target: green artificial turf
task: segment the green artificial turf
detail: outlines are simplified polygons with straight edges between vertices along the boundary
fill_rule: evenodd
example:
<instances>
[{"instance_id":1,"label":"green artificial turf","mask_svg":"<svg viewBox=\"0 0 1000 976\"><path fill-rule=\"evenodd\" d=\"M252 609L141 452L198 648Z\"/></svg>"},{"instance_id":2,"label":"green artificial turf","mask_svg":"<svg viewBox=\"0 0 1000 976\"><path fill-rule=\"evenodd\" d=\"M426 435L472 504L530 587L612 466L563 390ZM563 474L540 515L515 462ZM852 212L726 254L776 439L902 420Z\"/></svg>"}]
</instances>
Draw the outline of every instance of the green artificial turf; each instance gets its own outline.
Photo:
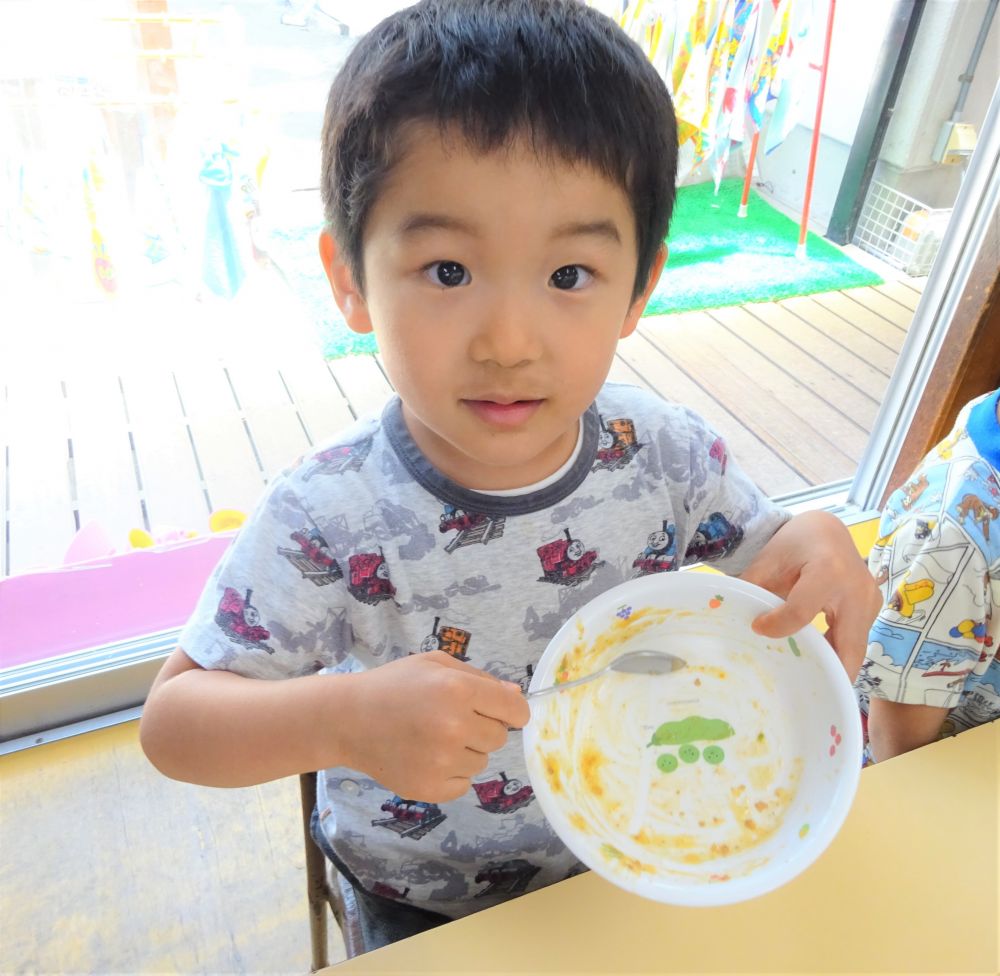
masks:
<instances>
[{"instance_id":1,"label":"green artificial turf","mask_svg":"<svg viewBox=\"0 0 1000 976\"><path fill-rule=\"evenodd\" d=\"M680 188L668 239L669 259L644 314L653 315L765 301L882 283L883 279L843 254L838 248L813 233L808 234L805 259L795 257L799 225L766 203L757 193L751 191L747 218L737 216L743 180L724 180L717 196L711 182ZM374 336L351 333L334 304L317 252L316 242L320 227L318 223L307 227L273 231L267 244L268 253L309 312L320 335L324 356L329 359L377 350Z\"/></svg>"},{"instance_id":2,"label":"green artificial turf","mask_svg":"<svg viewBox=\"0 0 1000 976\"><path fill-rule=\"evenodd\" d=\"M669 258L644 314L652 315L775 300L796 296L884 283L880 276L852 260L828 241L812 233L808 233L805 259L795 257L799 231L798 224L765 202L757 193L751 191L746 218L737 217L742 190L742 179L724 180L716 197L712 182L680 187L668 239Z\"/></svg>"}]
</instances>

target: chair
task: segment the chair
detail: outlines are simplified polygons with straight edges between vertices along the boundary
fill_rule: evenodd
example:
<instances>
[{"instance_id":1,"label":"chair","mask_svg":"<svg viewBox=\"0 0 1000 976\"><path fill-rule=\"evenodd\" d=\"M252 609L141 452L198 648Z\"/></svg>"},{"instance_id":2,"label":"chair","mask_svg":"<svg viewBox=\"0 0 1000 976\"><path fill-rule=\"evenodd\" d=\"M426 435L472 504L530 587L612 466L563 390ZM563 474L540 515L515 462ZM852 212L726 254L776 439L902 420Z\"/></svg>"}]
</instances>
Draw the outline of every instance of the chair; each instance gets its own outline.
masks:
<instances>
[{"instance_id":1,"label":"chair","mask_svg":"<svg viewBox=\"0 0 1000 976\"><path fill-rule=\"evenodd\" d=\"M335 869L313 838L310 831L310 823L316 804L317 774L311 772L299 775L303 823L308 904L309 908L312 957L312 973L329 965L327 938L327 907L331 911L342 933L347 959L365 952L359 913L353 886Z\"/></svg>"}]
</instances>

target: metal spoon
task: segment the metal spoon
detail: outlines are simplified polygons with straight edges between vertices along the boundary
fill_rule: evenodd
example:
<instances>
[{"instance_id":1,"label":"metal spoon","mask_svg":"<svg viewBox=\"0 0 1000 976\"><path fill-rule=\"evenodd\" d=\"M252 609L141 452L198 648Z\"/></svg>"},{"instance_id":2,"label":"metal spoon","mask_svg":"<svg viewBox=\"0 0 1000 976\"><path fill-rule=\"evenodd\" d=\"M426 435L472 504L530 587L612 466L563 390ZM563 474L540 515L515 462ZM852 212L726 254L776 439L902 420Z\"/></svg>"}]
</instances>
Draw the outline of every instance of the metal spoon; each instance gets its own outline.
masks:
<instances>
[{"instance_id":1,"label":"metal spoon","mask_svg":"<svg viewBox=\"0 0 1000 976\"><path fill-rule=\"evenodd\" d=\"M651 650L637 650L623 653L608 665L586 676L570 681L556 684L530 692L525 697L530 699L583 684L613 671L624 673L658 675L667 673L686 667L686 662L682 659L666 652Z\"/></svg>"}]
</instances>

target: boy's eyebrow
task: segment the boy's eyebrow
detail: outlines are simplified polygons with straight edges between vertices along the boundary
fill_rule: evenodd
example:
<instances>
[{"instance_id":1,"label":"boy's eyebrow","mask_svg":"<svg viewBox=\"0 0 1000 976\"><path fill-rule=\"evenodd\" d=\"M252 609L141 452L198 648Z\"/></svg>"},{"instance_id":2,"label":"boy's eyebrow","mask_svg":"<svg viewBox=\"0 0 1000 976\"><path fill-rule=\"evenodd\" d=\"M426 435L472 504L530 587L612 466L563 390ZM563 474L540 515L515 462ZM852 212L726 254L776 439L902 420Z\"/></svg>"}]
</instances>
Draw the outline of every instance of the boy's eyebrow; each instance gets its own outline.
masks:
<instances>
[{"instance_id":1,"label":"boy's eyebrow","mask_svg":"<svg viewBox=\"0 0 1000 976\"><path fill-rule=\"evenodd\" d=\"M460 218L434 212L416 212L408 215L399 226L400 236L409 236L428 230L450 230L472 236L479 236L479 230L475 225ZM615 222L609 218L590 221L572 221L558 225L550 236L554 240L580 236L597 236L615 243L621 243L621 236Z\"/></svg>"},{"instance_id":2,"label":"boy's eyebrow","mask_svg":"<svg viewBox=\"0 0 1000 976\"><path fill-rule=\"evenodd\" d=\"M419 233L426 230L447 230L456 231L471 236L478 236L478 229L472 224L459 218L443 214L428 212L417 212L407 216L399 226L399 232L401 236L407 236Z\"/></svg>"},{"instance_id":3,"label":"boy's eyebrow","mask_svg":"<svg viewBox=\"0 0 1000 976\"><path fill-rule=\"evenodd\" d=\"M600 219L592 221L574 221L558 225L552 235L552 239L558 239L579 236L595 236L605 238L615 243L621 243L621 236L617 226L613 220L607 219Z\"/></svg>"}]
</instances>

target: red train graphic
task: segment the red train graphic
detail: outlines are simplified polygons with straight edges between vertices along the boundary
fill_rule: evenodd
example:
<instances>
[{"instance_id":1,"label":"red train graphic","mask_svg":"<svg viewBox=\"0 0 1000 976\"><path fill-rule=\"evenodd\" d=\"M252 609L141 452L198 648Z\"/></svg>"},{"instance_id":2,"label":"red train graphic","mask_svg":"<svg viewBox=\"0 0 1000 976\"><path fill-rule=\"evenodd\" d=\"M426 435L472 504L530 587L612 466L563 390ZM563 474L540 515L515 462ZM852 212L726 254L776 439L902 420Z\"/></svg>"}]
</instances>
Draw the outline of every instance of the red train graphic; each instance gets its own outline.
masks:
<instances>
[{"instance_id":1,"label":"red train graphic","mask_svg":"<svg viewBox=\"0 0 1000 976\"><path fill-rule=\"evenodd\" d=\"M709 450L709 456L720 465L720 474L725 474L728 458L724 440L719 436L712 444Z\"/></svg>"},{"instance_id":2,"label":"red train graphic","mask_svg":"<svg viewBox=\"0 0 1000 976\"><path fill-rule=\"evenodd\" d=\"M643 445L638 442L634 423L631 419L621 418L605 421L602 417L596 460L592 468L593 472L599 469L614 470L626 466L641 449Z\"/></svg>"},{"instance_id":3,"label":"red train graphic","mask_svg":"<svg viewBox=\"0 0 1000 976\"><path fill-rule=\"evenodd\" d=\"M327 542L318 529L314 528L303 528L292 533L290 537L298 545L298 549L279 547L277 551L299 570L304 579L310 579L317 586L323 586L343 578L343 571L331 552Z\"/></svg>"},{"instance_id":4,"label":"red train graphic","mask_svg":"<svg viewBox=\"0 0 1000 976\"><path fill-rule=\"evenodd\" d=\"M435 616L432 632L423 639L420 646L420 652L429 652L437 650L443 650L454 658L464 661L469 660L467 652L471 639L471 633L463 629L447 625L439 629L440 618Z\"/></svg>"},{"instance_id":5,"label":"red train graphic","mask_svg":"<svg viewBox=\"0 0 1000 976\"><path fill-rule=\"evenodd\" d=\"M445 546L445 551L451 552L460 547L479 543L488 544L492 539L502 537L504 528L505 516L494 518L483 513L467 512L447 502L439 521L439 532L457 531L457 535Z\"/></svg>"},{"instance_id":6,"label":"red train graphic","mask_svg":"<svg viewBox=\"0 0 1000 976\"><path fill-rule=\"evenodd\" d=\"M466 531L477 527L488 521L489 517L483 513L468 512L447 503L439 519L439 531L443 533L449 531Z\"/></svg>"},{"instance_id":7,"label":"red train graphic","mask_svg":"<svg viewBox=\"0 0 1000 976\"><path fill-rule=\"evenodd\" d=\"M510 813L530 804L534 798L532 787L516 779L510 779L501 771L498 778L481 783L472 784L482 809L491 813Z\"/></svg>"},{"instance_id":8,"label":"red train graphic","mask_svg":"<svg viewBox=\"0 0 1000 976\"><path fill-rule=\"evenodd\" d=\"M391 830L403 837L416 840L423 836L447 818L437 804L420 801L405 800L397 795L381 804L380 810L390 814L388 818L372 821L372 826L380 826Z\"/></svg>"},{"instance_id":9,"label":"red train graphic","mask_svg":"<svg viewBox=\"0 0 1000 976\"><path fill-rule=\"evenodd\" d=\"M742 542L744 533L742 527L734 526L722 513L714 512L704 521L700 523L687 548L684 561L704 561L721 558L731 552Z\"/></svg>"},{"instance_id":10,"label":"red train graphic","mask_svg":"<svg viewBox=\"0 0 1000 976\"><path fill-rule=\"evenodd\" d=\"M376 895L393 900L405 900L411 887L409 885L401 892L395 888L381 881L376 881L372 887L372 892Z\"/></svg>"},{"instance_id":11,"label":"red train graphic","mask_svg":"<svg viewBox=\"0 0 1000 976\"><path fill-rule=\"evenodd\" d=\"M555 540L538 547L536 551L541 562L543 574L538 580L564 585L576 585L588 579L600 564L597 550L586 550L582 542L572 538L568 528L563 530L565 538Z\"/></svg>"},{"instance_id":12,"label":"red train graphic","mask_svg":"<svg viewBox=\"0 0 1000 976\"><path fill-rule=\"evenodd\" d=\"M475 882L488 884L486 888L476 893L475 898L497 893L516 894L524 892L531 880L540 868L523 859L517 858L505 862L491 861L476 873Z\"/></svg>"},{"instance_id":13,"label":"red train graphic","mask_svg":"<svg viewBox=\"0 0 1000 976\"><path fill-rule=\"evenodd\" d=\"M317 474L338 474L353 470L360 470L371 449L373 438L369 436L354 444L340 445L322 450L313 456L314 463L303 476L304 480L308 481Z\"/></svg>"},{"instance_id":14,"label":"red train graphic","mask_svg":"<svg viewBox=\"0 0 1000 976\"><path fill-rule=\"evenodd\" d=\"M348 561L350 580L348 587L353 596L361 602L373 605L395 596L396 591L389 578L389 570L381 549L376 553L367 553L351 555Z\"/></svg>"},{"instance_id":15,"label":"red train graphic","mask_svg":"<svg viewBox=\"0 0 1000 976\"><path fill-rule=\"evenodd\" d=\"M252 590L248 589L244 598L234 588L226 587L215 616L215 622L230 639L245 646L262 648L269 653L274 653L273 649L267 646L265 642L271 637L270 632L259 624L260 616L258 610L250 603Z\"/></svg>"}]
</instances>

